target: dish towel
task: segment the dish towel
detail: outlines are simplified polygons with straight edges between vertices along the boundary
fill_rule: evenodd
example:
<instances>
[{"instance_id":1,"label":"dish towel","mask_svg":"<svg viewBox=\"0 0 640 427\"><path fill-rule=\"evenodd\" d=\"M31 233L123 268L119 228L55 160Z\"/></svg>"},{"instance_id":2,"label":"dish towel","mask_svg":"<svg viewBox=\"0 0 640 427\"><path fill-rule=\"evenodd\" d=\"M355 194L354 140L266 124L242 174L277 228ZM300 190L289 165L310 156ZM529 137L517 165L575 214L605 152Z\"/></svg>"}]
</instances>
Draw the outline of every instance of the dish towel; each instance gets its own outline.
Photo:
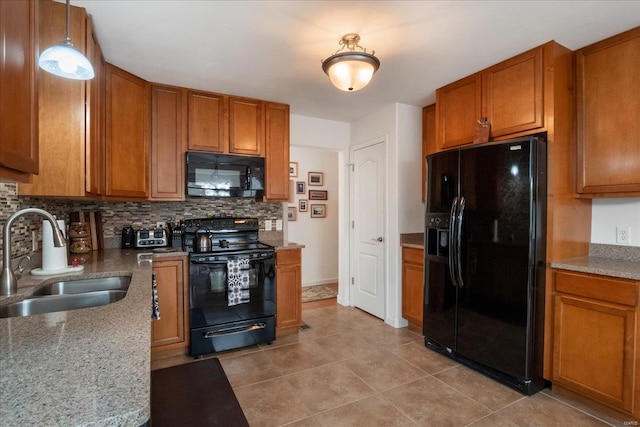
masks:
<instances>
[{"instance_id":1,"label":"dish towel","mask_svg":"<svg viewBox=\"0 0 640 427\"><path fill-rule=\"evenodd\" d=\"M152 312L151 317L156 320L160 320L160 316L158 298L157 284L155 272L153 272L152 275Z\"/></svg>"},{"instance_id":2,"label":"dish towel","mask_svg":"<svg viewBox=\"0 0 640 427\"><path fill-rule=\"evenodd\" d=\"M250 301L249 278L250 262L249 258L237 258L227 260L227 276L228 298L228 306L251 302Z\"/></svg>"}]
</instances>

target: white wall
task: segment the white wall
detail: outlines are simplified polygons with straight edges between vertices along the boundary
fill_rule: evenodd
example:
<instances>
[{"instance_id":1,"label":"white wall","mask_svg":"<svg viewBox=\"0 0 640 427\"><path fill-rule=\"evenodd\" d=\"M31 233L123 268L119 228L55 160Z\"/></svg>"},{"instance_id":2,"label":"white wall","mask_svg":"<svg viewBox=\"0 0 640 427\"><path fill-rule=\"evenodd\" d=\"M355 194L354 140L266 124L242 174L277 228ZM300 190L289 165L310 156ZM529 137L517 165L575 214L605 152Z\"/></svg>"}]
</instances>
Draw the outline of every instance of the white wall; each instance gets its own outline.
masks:
<instances>
[{"instance_id":1,"label":"white wall","mask_svg":"<svg viewBox=\"0 0 640 427\"><path fill-rule=\"evenodd\" d=\"M407 326L407 321L401 317L401 260L400 233L411 231L422 232L422 215L420 189L415 198L411 195L410 187L420 185L420 159L421 145L421 108L396 103L385 107L375 113L353 122L351 129L351 145L356 145L376 139L387 140L387 190L386 201L387 205L385 237L386 245L386 297L385 322L395 327ZM416 176L411 176L404 168L410 168Z\"/></svg>"},{"instance_id":2,"label":"white wall","mask_svg":"<svg viewBox=\"0 0 640 427\"><path fill-rule=\"evenodd\" d=\"M305 147L291 146L290 151L290 161L298 163L298 177L292 178L292 182L305 182L305 194L293 194L293 201L287 205L296 210L297 221L288 221L288 240L306 245L302 252L302 285L306 286L338 282L338 195L338 151ZM324 186L308 186L308 172L322 172L324 176ZM328 191L328 201L309 201L308 190L323 190ZM311 208L313 204L326 204L326 218L311 218ZM300 212L298 201L302 199L307 200L309 212Z\"/></svg>"},{"instance_id":3,"label":"white wall","mask_svg":"<svg viewBox=\"0 0 640 427\"><path fill-rule=\"evenodd\" d=\"M317 230L301 227L299 220L286 225L288 241L299 241L307 246L302 250L303 260L303 285L311 285L319 282L334 281L338 277L339 289L338 303L348 304L348 279L349 275L348 254L348 231L348 182L346 173L348 156L346 155L350 142L350 130L352 126L348 123L321 119L297 115L290 115L290 128L291 160L299 162L299 178L309 170L303 163L311 164L314 160L299 161L293 157L300 155L306 158L305 149L311 149L307 153L314 153L313 149L322 148L325 156L330 152L335 153L335 169L336 189L329 190L330 204L328 214L336 213L337 217L324 220L308 218L308 213L304 214L298 213L298 218L307 218L322 229L323 234L318 238ZM337 260L337 273L333 263L328 263L332 267L321 273L313 266L315 259L314 253L323 251L323 247L316 247L317 243L326 240ZM325 172L325 185L332 180ZM338 242L335 250L334 238Z\"/></svg>"},{"instance_id":4,"label":"white wall","mask_svg":"<svg viewBox=\"0 0 640 427\"><path fill-rule=\"evenodd\" d=\"M640 198L624 198L620 199L592 199L592 218L591 243L618 245L616 241L616 227L624 226L631 228L630 240L629 245L640 247Z\"/></svg>"}]
</instances>

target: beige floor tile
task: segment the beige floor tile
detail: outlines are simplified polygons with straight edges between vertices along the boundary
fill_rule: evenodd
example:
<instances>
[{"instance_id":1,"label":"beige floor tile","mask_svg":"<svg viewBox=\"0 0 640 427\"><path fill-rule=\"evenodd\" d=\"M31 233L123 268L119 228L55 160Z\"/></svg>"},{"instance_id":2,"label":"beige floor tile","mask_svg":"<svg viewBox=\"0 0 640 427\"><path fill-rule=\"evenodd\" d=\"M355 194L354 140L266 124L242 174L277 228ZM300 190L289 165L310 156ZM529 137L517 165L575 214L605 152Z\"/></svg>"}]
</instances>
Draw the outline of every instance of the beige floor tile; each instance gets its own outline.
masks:
<instances>
[{"instance_id":1,"label":"beige floor tile","mask_svg":"<svg viewBox=\"0 0 640 427\"><path fill-rule=\"evenodd\" d=\"M361 358L373 352L377 351L376 347L358 336L358 334L354 332L345 332L339 334L322 337L317 337L313 340L323 348L326 352L332 356L333 360L337 361L355 358Z\"/></svg>"},{"instance_id":2,"label":"beige floor tile","mask_svg":"<svg viewBox=\"0 0 640 427\"><path fill-rule=\"evenodd\" d=\"M381 394L401 411L421 426L455 427L467 425L490 414L491 410L465 396L449 386L430 376L385 392Z\"/></svg>"},{"instance_id":3,"label":"beige floor tile","mask_svg":"<svg viewBox=\"0 0 640 427\"><path fill-rule=\"evenodd\" d=\"M504 418L499 415L494 413L471 424L467 427L518 427L518 425Z\"/></svg>"},{"instance_id":4,"label":"beige floor tile","mask_svg":"<svg viewBox=\"0 0 640 427\"><path fill-rule=\"evenodd\" d=\"M281 373L266 352L259 352L227 358L220 360L221 364L230 383L234 388L245 385L263 381L281 376Z\"/></svg>"},{"instance_id":5,"label":"beige floor tile","mask_svg":"<svg viewBox=\"0 0 640 427\"><path fill-rule=\"evenodd\" d=\"M237 388L234 392L251 427L271 427L280 426L291 422L309 417L312 413L298 397L298 392L283 378L277 378L272 380Z\"/></svg>"},{"instance_id":6,"label":"beige floor tile","mask_svg":"<svg viewBox=\"0 0 640 427\"><path fill-rule=\"evenodd\" d=\"M412 427L417 425L387 401L378 395L376 395L314 416L310 419L317 421L319 426L328 427L362 427L383 426L406 427Z\"/></svg>"},{"instance_id":7,"label":"beige floor tile","mask_svg":"<svg viewBox=\"0 0 640 427\"><path fill-rule=\"evenodd\" d=\"M363 398L374 394L374 390L365 383L346 367L343 361L285 377L295 391L298 397L314 414L334 408Z\"/></svg>"},{"instance_id":8,"label":"beige floor tile","mask_svg":"<svg viewBox=\"0 0 640 427\"><path fill-rule=\"evenodd\" d=\"M332 357L321 349L313 340L308 342L300 342L293 344L266 350L264 351L271 359L279 371L284 375L291 374L316 367L333 362Z\"/></svg>"},{"instance_id":9,"label":"beige floor tile","mask_svg":"<svg viewBox=\"0 0 640 427\"><path fill-rule=\"evenodd\" d=\"M411 342L419 342L423 340L422 336L410 331L406 328L394 328L384 324L380 324L380 325L366 329L358 330L362 335L363 338L381 347L384 346L384 349L389 349Z\"/></svg>"},{"instance_id":10,"label":"beige floor tile","mask_svg":"<svg viewBox=\"0 0 640 427\"><path fill-rule=\"evenodd\" d=\"M423 341L419 341L402 345L391 350L395 354L426 372L433 374L459 365L458 363L436 352L426 348Z\"/></svg>"},{"instance_id":11,"label":"beige floor tile","mask_svg":"<svg viewBox=\"0 0 640 427\"><path fill-rule=\"evenodd\" d=\"M448 384L467 396L475 400L494 411L523 398L525 396L520 393L464 366L458 366L434 375L437 378Z\"/></svg>"},{"instance_id":12,"label":"beige floor tile","mask_svg":"<svg viewBox=\"0 0 640 427\"><path fill-rule=\"evenodd\" d=\"M496 412L502 417L513 422L522 427L555 427L572 425L584 427L606 426L607 424L554 399L542 393L537 394L521 400Z\"/></svg>"},{"instance_id":13,"label":"beige floor tile","mask_svg":"<svg viewBox=\"0 0 640 427\"><path fill-rule=\"evenodd\" d=\"M371 387L375 390L379 392L400 386L424 377L428 374L403 360L390 352L379 351L360 358L353 358L346 361L346 366Z\"/></svg>"},{"instance_id":14,"label":"beige floor tile","mask_svg":"<svg viewBox=\"0 0 640 427\"><path fill-rule=\"evenodd\" d=\"M317 421L315 417L310 417L302 420L301 420L291 423L284 425L287 427L322 427L322 425Z\"/></svg>"}]
</instances>

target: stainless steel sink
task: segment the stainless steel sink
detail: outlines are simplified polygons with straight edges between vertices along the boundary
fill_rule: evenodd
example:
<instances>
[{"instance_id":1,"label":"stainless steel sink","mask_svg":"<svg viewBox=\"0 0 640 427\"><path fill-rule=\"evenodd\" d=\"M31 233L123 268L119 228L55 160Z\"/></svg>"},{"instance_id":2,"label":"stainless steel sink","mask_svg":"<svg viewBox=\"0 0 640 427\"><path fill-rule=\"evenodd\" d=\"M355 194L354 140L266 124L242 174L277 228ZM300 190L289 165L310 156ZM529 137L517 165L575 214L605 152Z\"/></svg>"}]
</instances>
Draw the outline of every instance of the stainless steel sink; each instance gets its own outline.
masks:
<instances>
[{"instance_id":1,"label":"stainless steel sink","mask_svg":"<svg viewBox=\"0 0 640 427\"><path fill-rule=\"evenodd\" d=\"M127 291L131 280L131 276L114 276L116 277L96 278L60 281L48 284L34 292L32 296L57 295L64 295L109 290L116 290Z\"/></svg>"},{"instance_id":2,"label":"stainless steel sink","mask_svg":"<svg viewBox=\"0 0 640 427\"><path fill-rule=\"evenodd\" d=\"M109 304L120 300L126 296L127 290L102 290L100 291L95 291L71 294L43 296L32 298L6 305L0 307L0 318L15 317L20 317L38 314L79 309L99 306Z\"/></svg>"}]
</instances>

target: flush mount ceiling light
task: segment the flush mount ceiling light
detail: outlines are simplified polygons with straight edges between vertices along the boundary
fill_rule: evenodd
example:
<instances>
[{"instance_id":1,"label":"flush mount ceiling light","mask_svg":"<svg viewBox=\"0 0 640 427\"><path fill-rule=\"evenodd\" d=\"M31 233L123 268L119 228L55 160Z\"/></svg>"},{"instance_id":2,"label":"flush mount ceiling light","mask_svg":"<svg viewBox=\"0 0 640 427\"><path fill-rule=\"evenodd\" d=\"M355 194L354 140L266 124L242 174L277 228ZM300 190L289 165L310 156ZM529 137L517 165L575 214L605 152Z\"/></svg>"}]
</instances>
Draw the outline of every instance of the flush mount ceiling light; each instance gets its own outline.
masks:
<instances>
[{"instance_id":1,"label":"flush mount ceiling light","mask_svg":"<svg viewBox=\"0 0 640 427\"><path fill-rule=\"evenodd\" d=\"M343 36L339 43L341 47L338 51L328 58L322 61L322 69L329 77L333 85L337 88L344 91L356 91L365 87L371 80L374 74L378 69L380 65L380 61L374 56L375 50L370 54L358 44L360 38L358 34L354 33L350 33ZM362 51L355 51L356 47Z\"/></svg>"},{"instance_id":2,"label":"flush mount ceiling light","mask_svg":"<svg viewBox=\"0 0 640 427\"><path fill-rule=\"evenodd\" d=\"M78 50L72 45L69 33L70 7L70 1L66 0L66 34L65 38L60 44L49 47L41 54L38 63L41 68L48 72L61 77L78 80L85 80L92 79L95 74L92 66L88 59Z\"/></svg>"}]
</instances>

